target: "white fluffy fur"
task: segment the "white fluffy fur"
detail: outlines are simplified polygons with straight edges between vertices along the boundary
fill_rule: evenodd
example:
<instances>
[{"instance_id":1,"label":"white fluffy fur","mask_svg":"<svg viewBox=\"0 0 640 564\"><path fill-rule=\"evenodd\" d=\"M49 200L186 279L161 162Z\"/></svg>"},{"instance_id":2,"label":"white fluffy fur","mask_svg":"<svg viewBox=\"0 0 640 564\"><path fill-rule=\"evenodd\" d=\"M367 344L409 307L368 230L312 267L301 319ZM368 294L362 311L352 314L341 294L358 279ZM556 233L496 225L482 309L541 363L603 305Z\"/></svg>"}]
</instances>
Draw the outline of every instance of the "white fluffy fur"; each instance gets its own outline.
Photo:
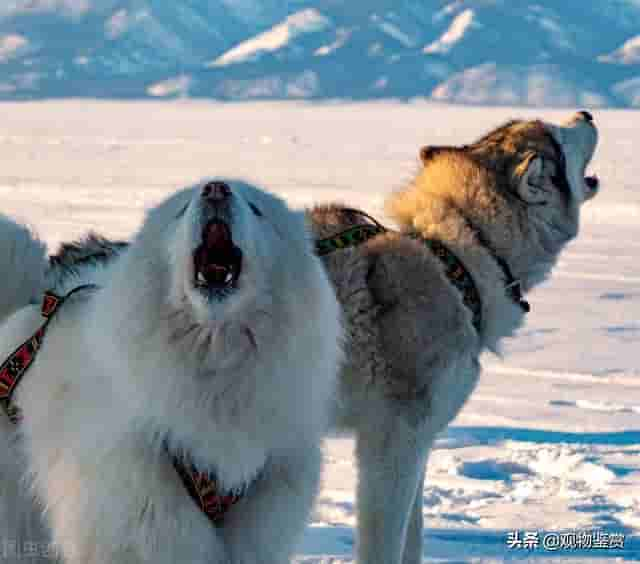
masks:
<instances>
[{"instance_id":1,"label":"white fluffy fur","mask_svg":"<svg viewBox=\"0 0 640 564\"><path fill-rule=\"evenodd\" d=\"M49 542L21 481L26 469L45 512L54 542L62 548L66 563L98 564L151 563L263 564L287 562L305 522L318 487L321 437L327 423L326 411L340 357L339 307L321 264L313 255L303 215L289 211L282 201L240 181L231 181L233 239L245 255L237 292L219 301L208 302L193 286L193 255L202 225L201 186L182 190L151 211L130 248L103 270L86 269L76 277L60 276L56 289L60 294L85 281L98 281L101 289L71 298L52 322L39 355L18 389L17 400L24 414L20 437L9 446L12 430L3 417L0 426L0 540ZM0 312L7 313L41 291L43 246L7 219L0 224L0 270L7 273L0 289ZM259 478L244 499L230 510L222 527L214 527L189 497L170 463L163 441L174 451L188 451L201 470L214 470L227 488ZM5 320L0 330L0 354L5 357L42 322L37 306L30 306ZM26 248L20 268L5 248ZM260 208L264 217L255 217L248 202ZM13 462L24 455L25 464Z\"/></svg>"},{"instance_id":2,"label":"white fluffy fur","mask_svg":"<svg viewBox=\"0 0 640 564\"><path fill-rule=\"evenodd\" d=\"M9 218L0 214L0 267L3 274L2 285L0 296L0 321L12 313L25 306L43 290L46 264L46 246L32 235L28 228L13 221Z\"/></svg>"}]
</instances>

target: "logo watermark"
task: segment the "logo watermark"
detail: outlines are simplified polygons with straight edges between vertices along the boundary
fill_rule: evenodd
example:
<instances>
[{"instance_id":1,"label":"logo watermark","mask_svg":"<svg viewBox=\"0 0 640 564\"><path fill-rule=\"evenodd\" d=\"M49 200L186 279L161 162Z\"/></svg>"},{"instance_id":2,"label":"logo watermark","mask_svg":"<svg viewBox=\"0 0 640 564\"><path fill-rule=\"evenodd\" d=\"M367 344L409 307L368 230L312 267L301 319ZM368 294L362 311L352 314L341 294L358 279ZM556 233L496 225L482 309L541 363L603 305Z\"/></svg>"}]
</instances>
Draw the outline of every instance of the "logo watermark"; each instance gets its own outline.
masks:
<instances>
[{"instance_id":1,"label":"logo watermark","mask_svg":"<svg viewBox=\"0 0 640 564\"><path fill-rule=\"evenodd\" d=\"M609 533L599 529L591 530L574 530L559 532L547 532L520 530L509 531L506 542L508 548L532 551L540 549L541 550L553 552L561 550L605 550L624 549L626 536L622 533Z\"/></svg>"},{"instance_id":2,"label":"logo watermark","mask_svg":"<svg viewBox=\"0 0 640 564\"><path fill-rule=\"evenodd\" d=\"M61 551L59 547L52 543L29 541L17 542L19 541L8 539L2 539L0 542L0 562L5 559L9 559L16 560L16 559L39 558L53 560L58 560L61 556Z\"/></svg>"}]
</instances>

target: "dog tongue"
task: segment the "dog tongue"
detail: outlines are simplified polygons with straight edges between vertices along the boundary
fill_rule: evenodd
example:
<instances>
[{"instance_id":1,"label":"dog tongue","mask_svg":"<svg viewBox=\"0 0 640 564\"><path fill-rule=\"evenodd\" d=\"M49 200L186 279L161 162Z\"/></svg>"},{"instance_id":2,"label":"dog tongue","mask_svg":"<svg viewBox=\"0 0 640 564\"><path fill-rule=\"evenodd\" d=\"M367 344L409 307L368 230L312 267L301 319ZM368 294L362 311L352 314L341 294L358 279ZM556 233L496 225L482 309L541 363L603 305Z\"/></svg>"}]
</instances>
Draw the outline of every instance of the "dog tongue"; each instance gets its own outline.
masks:
<instances>
[{"instance_id":1,"label":"dog tongue","mask_svg":"<svg viewBox=\"0 0 640 564\"><path fill-rule=\"evenodd\" d=\"M202 242L194 254L194 262L196 273L202 275L209 284L223 285L230 281L230 277L239 273L239 262L238 249L234 246L230 227L224 222L215 220L210 222L202 229Z\"/></svg>"}]
</instances>

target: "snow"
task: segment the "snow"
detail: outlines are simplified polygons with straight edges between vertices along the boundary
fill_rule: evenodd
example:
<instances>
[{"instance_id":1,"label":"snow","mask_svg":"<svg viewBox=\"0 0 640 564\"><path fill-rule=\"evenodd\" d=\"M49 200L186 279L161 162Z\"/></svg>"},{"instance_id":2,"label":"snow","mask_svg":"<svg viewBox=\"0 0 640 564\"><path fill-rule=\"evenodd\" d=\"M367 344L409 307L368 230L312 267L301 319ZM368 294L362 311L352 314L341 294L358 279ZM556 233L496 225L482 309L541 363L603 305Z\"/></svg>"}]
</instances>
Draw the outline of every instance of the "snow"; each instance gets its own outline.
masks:
<instances>
[{"instance_id":1,"label":"snow","mask_svg":"<svg viewBox=\"0 0 640 564\"><path fill-rule=\"evenodd\" d=\"M513 104L517 102L519 95L512 86L514 82L511 74L503 80L504 73L500 72L495 63L486 63L477 67L465 70L451 77L434 89L430 96L436 100L453 100L464 103L477 104L485 103L489 100L502 104Z\"/></svg>"},{"instance_id":2,"label":"snow","mask_svg":"<svg viewBox=\"0 0 640 564\"><path fill-rule=\"evenodd\" d=\"M454 74L440 84L432 91L431 96L434 100L459 102L465 104L494 104L511 105L521 102L533 106L568 107L583 106L598 107L608 105L609 99L594 91L574 85L564 77L557 67L550 65L540 65L528 67L499 67L493 61Z\"/></svg>"},{"instance_id":3,"label":"snow","mask_svg":"<svg viewBox=\"0 0 640 564\"><path fill-rule=\"evenodd\" d=\"M8 34L10 35L0 36L0 64L6 62L12 58L25 51L29 43L27 39L23 36L18 34Z\"/></svg>"},{"instance_id":4,"label":"snow","mask_svg":"<svg viewBox=\"0 0 640 564\"><path fill-rule=\"evenodd\" d=\"M237 100L247 100L255 98L306 98L314 96L319 91L319 82L317 74L310 70L306 70L301 73L285 77L273 76L250 80L235 80L231 79L223 80L218 86L218 90L225 98Z\"/></svg>"},{"instance_id":5,"label":"snow","mask_svg":"<svg viewBox=\"0 0 640 564\"><path fill-rule=\"evenodd\" d=\"M640 63L640 35L638 35L629 39L619 48L610 54L599 57L600 61L629 65L637 64Z\"/></svg>"},{"instance_id":6,"label":"snow","mask_svg":"<svg viewBox=\"0 0 640 564\"><path fill-rule=\"evenodd\" d=\"M91 60L88 56L81 55L74 58L73 61L74 64L80 66L86 66L90 64Z\"/></svg>"},{"instance_id":7,"label":"snow","mask_svg":"<svg viewBox=\"0 0 640 564\"><path fill-rule=\"evenodd\" d=\"M160 97L177 96L184 97L188 94L192 81L191 77L184 75L182 75L177 77L160 82L153 85L148 88L148 93L154 97Z\"/></svg>"},{"instance_id":8,"label":"snow","mask_svg":"<svg viewBox=\"0 0 640 564\"><path fill-rule=\"evenodd\" d=\"M640 363L640 243L638 239L640 161L636 157L640 128L640 112L600 110L593 112L602 136L591 171L599 173L603 191L584 208L581 236L565 251L550 281L530 294L532 311L519 334L505 343L503 358L485 355L480 385L452 425L437 439L429 464L423 498L426 532L425 563L488 564L509 560L577 564L640 561ZM129 237L139 225L145 209L180 186L204 176L242 176L275 191L297 208L333 199L363 208L385 222L382 206L385 196L408 181L418 166L418 149L424 144L466 143L511 117L565 118L567 111L535 111L518 108L462 108L426 102L350 104L270 103L217 104L200 101L115 103L84 101L0 104L3 126L0 136L0 195L2 211L33 224L52 248L92 228L114 237ZM299 564L353 564L356 484L352 437L334 435L326 442L323 484L311 522L297 550ZM595 528L627 535L624 550L532 550L507 548L507 536L512 530L552 532Z\"/></svg>"},{"instance_id":9,"label":"snow","mask_svg":"<svg viewBox=\"0 0 640 564\"><path fill-rule=\"evenodd\" d=\"M396 25L382 19L376 15L373 15L371 19L378 27L383 32L397 41L407 48L415 47L415 41L408 34L404 32Z\"/></svg>"},{"instance_id":10,"label":"snow","mask_svg":"<svg viewBox=\"0 0 640 564\"><path fill-rule=\"evenodd\" d=\"M440 38L424 48L424 53L431 54L446 54L461 40L474 21L474 12L470 9L466 9L455 17L446 32Z\"/></svg>"},{"instance_id":11,"label":"snow","mask_svg":"<svg viewBox=\"0 0 640 564\"><path fill-rule=\"evenodd\" d=\"M640 77L638 77L617 83L613 88L613 91L624 99L629 106L634 107L640 107Z\"/></svg>"},{"instance_id":12,"label":"snow","mask_svg":"<svg viewBox=\"0 0 640 564\"><path fill-rule=\"evenodd\" d=\"M538 18L538 25L549 32L551 39L556 46L563 50L573 50L575 47L560 23L554 18L542 16Z\"/></svg>"},{"instance_id":13,"label":"snow","mask_svg":"<svg viewBox=\"0 0 640 564\"><path fill-rule=\"evenodd\" d=\"M431 96L436 100L465 104L550 106L603 105L614 107L637 106L636 88L628 81L637 80L639 1L582 2L578 10L573 3L554 0L499 1L495 0L458 0L442 2L382 0L350 3L322 0L190 0L186 3L151 0L1 0L0 5L0 36L21 35L28 39L27 57L21 50L2 69L0 98L13 100L88 97L137 99L154 97L148 86L170 81L180 74L193 78L185 97L231 99L300 97L300 89L287 87L292 77L307 71L315 76L314 88L304 88L305 96L330 100L407 99ZM37 91L20 78L27 71L41 75ZM84 64L73 64L82 56Z\"/></svg>"},{"instance_id":14,"label":"snow","mask_svg":"<svg viewBox=\"0 0 640 564\"><path fill-rule=\"evenodd\" d=\"M220 67L258 59L264 53L277 51L281 49L298 36L320 31L330 26L330 21L315 9L306 9L291 15L283 22L275 26L269 30L241 43L214 60L209 66Z\"/></svg>"},{"instance_id":15,"label":"snow","mask_svg":"<svg viewBox=\"0 0 640 564\"><path fill-rule=\"evenodd\" d=\"M286 88L287 98L307 98L312 96L319 90L319 82L317 74L311 70L306 70L288 84Z\"/></svg>"},{"instance_id":16,"label":"snow","mask_svg":"<svg viewBox=\"0 0 640 564\"><path fill-rule=\"evenodd\" d=\"M314 53L315 56L325 56L329 55L333 53L342 47L346 44L351 34L350 30L343 28L338 28L336 31L336 36L334 41L328 45L324 45L316 49Z\"/></svg>"},{"instance_id":17,"label":"snow","mask_svg":"<svg viewBox=\"0 0 640 564\"><path fill-rule=\"evenodd\" d=\"M41 13L61 11L66 14L76 17L84 15L89 11L91 4L91 0L4 0L4 6L0 8L0 15L4 14L11 15L18 14Z\"/></svg>"},{"instance_id":18,"label":"snow","mask_svg":"<svg viewBox=\"0 0 640 564\"><path fill-rule=\"evenodd\" d=\"M126 9L120 9L113 14L107 21L105 25L105 30L107 38L111 40L116 39L125 34L130 25L130 15Z\"/></svg>"}]
</instances>

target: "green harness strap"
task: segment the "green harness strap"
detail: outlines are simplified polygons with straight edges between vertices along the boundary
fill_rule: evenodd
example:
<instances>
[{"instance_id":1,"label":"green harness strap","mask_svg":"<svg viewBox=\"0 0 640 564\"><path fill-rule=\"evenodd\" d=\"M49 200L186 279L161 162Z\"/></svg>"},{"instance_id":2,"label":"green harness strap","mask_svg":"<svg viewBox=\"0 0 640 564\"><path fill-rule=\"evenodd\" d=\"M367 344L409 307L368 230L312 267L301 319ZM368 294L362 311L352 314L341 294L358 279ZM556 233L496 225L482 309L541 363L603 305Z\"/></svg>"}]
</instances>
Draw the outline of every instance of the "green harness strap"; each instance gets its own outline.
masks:
<instances>
[{"instance_id":1,"label":"green harness strap","mask_svg":"<svg viewBox=\"0 0 640 564\"><path fill-rule=\"evenodd\" d=\"M316 252L320 257L345 248L357 246L387 230L381 226L368 224L362 224L350 228L331 237L317 240L315 244L316 248Z\"/></svg>"},{"instance_id":2,"label":"green harness strap","mask_svg":"<svg viewBox=\"0 0 640 564\"><path fill-rule=\"evenodd\" d=\"M407 235L412 239L421 242L430 249L433 253L444 265L446 275L450 281L462 295L463 303L472 312L472 323L475 329L479 333L482 326L482 305L478 289L471 275L458 257L440 241L432 239L426 239L417 234L413 233ZM315 244L316 252L319 256L324 256L339 250L357 246L382 233L393 232L376 222L376 225L368 224L356 225L330 237L317 240Z\"/></svg>"}]
</instances>

